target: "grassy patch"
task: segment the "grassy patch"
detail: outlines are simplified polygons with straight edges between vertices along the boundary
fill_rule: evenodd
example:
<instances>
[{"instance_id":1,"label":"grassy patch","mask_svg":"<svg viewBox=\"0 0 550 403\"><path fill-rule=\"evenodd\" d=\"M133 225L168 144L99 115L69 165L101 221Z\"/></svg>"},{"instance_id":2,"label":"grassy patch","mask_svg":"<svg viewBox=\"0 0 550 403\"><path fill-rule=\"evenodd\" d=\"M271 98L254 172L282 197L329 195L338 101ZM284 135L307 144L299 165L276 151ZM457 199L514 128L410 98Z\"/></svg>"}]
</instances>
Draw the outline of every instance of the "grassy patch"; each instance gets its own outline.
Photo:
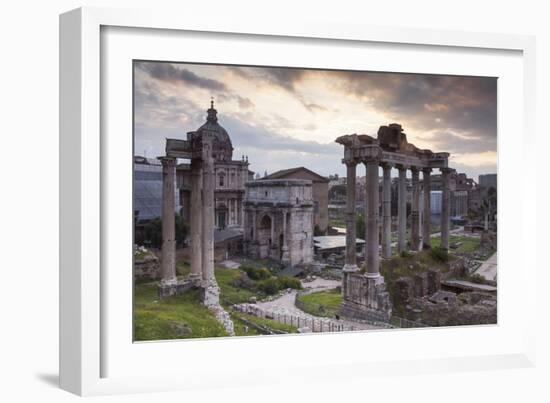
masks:
<instances>
[{"instance_id":1,"label":"grassy patch","mask_svg":"<svg viewBox=\"0 0 550 403\"><path fill-rule=\"evenodd\" d=\"M214 337L227 335L223 327L209 310L201 304L199 290L191 290L182 295L159 300L157 293L157 282L149 282L145 283L136 283L134 293L134 336L136 341ZM249 302L252 296L260 299L266 296L259 286L260 281L253 281L250 289L236 286L237 280L245 273L241 270L215 266L215 277L221 290L220 303L228 309L230 305ZM294 327L283 325L270 320L251 317L251 319L247 319L270 328L291 333L298 331ZM185 261L178 261L176 267L178 278L184 278L190 274L190 264ZM248 333L244 334L244 324L239 320L240 325L236 324L236 331L239 336L238 327L242 328L243 335L253 335L258 333L249 327ZM255 262L260 267L266 267L260 262Z\"/></svg>"},{"instance_id":2,"label":"grassy patch","mask_svg":"<svg viewBox=\"0 0 550 403\"><path fill-rule=\"evenodd\" d=\"M151 255L152 255L152 253L148 251L144 251L137 249L134 253L134 257L135 261L139 261L143 260L147 257Z\"/></svg>"},{"instance_id":3,"label":"grassy patch","mask_svg":"<svg viewBox=\"0 0 550 403\"><path fill-rule=\"evenodd\" d=\"M215 267L215 276L218 284L221 290L221 297L220 295L222 305L227 306L233 304L248 302L252 296L261 297L265 296L264 294L260 294L251 290L243 288L240 288L234 285L235 281L241 276L242 271L238 269L230 269L222 267Z\"/></svg>"},{"instance_id":4,"label":"grassy patch","mask_svg":"<svg viewBox=\"0 0 550 403\"><path fill-rule=\"evenodd\" d=\"M328 225L334 227L346 227L346 223L344 219L334 218L330 219L329 220Z\"/></svg>"},{"instance_id":5,"label":"grassy patch","mask_svg":"<svg viewBox=\"0 0 550 403\"><path fill-rule=\"evenodd\" d=\"M260 326L274 330L278 330L287 333L298 333L297 327L280 323L270 319L261 318L254 316L246 314L241 313L235 314L234 312L231 316L233 320L235 333L238 336L242 336L261 335L261 333L253 327L246 324L241 318ZM247 327L249 331L245 331L245 327Z\"/></svg>"},{"instance_id":6,"label":"grassy patch","mask_svg":"<svg viewBox=\"0 0 550 403\"><path fill-rule=\"evenodd\" d=\"M312 315L324 317L334 317L340 308L342 301L342 296L340 291L335 289L323 291L298 296L298 300L300 303L300 308L304 311Z\"/></svg>"},{"instance_id":7,"label":"grassy patch","mask_svg":"<svg viewBox=\"0 0 550 403\"><path fill-rule=\"evenodd\" d=\"M135 285L134 306L134 337L136 341L196 338L227 336L223 327L209 310L200 303L198 290L189 291L183 295L170 297L160 301L158 300L156 283Z\"/></svg>"},{"instance_id":8,"label":"grassy patch","mask_svg":"<svg viewBox=\"0 0 550 403\"><path fill-rule=\"evenodd\" d=\"M461 236L451 235L449 239L450 253L472 253L476 251L480 246L480 237L475 237ZM441 237L432 237L430 241L432 248L440 246L441 242ZM452 248L453 244L457 245L457 248Z\"/></svg>"}]
</instances>

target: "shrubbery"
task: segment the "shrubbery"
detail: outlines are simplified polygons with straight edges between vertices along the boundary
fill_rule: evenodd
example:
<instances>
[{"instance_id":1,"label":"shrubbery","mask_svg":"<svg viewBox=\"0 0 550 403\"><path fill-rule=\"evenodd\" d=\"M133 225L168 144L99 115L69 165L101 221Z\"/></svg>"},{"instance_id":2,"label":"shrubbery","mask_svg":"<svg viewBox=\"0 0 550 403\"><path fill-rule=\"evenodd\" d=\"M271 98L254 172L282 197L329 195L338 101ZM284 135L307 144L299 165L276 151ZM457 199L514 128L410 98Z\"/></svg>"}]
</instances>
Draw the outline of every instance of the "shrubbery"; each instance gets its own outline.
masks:
<instances>
[{"instance_id":1,"label":"shrubbery","mask_svg":"<svg viewBox=\"0 0 550 403\"><path fill-rule=\"evenodd\" d=\"M447 251L439 247L434 247L430 249L430 254L432 258L436 261L441 262L446 262L449 260L449 256Z\"/></svg>"},{"instance_id":2,"label":"shrubbery","mask_svg":"<svg viewBox=\"0 0 550 403\"><path fill-rule=\"evenodd\" d=\"M477 273L475 273L470 276L469 280L474 283L480 284L484 284L486 280L485 279L484 277Z\"/></svg>"},{"instance_id":3,"label":"shrubbery","mask_svg":"<svg viewBox=\"0 0 550 403\"><path fill-rule=\"evenodd\" d=\"M279 290L279 283L276 277L271 277L262 281L257 285L260 290L268 295L272 295L276 294Z\"/></svg>"},{"instance_id":4,"label":"shrubbery","mask_svg":"<svg viewBox=\"0 0 550 403\"><path fill-rule=\"evenodd\" d=\"M270 278L272 275L270 271L266 268L262 267L263 268L259 268L248 266L242 266L241 269L246 272L249 278L253 280L262 280Z\"/></svg>"},{"instance_id":5,"label":"shrubbery","mask_svg":"<svg viewBox=\"0 0 550 403\"><path fill-rule=\"evenodd\" d=\"M302 287L300 280L296 278L285 276L281 277L272 277L265 279L258 283L258 289L267 294L268 295L273 295L282 290L290 288L295 289L301 289Z\"/></svg>"},{"instance_id":6,"label":"shrubbery","mask_svg":"<svg viewBox=\"0 0 550 403\"><path fill-rule=\"evenodd\" d=\"M283 276L278 278L279 288L280 290L289 288L294 289L302 289L302 285L300 280L296 278L287 276Z\"/></svg>"}]
</instances>

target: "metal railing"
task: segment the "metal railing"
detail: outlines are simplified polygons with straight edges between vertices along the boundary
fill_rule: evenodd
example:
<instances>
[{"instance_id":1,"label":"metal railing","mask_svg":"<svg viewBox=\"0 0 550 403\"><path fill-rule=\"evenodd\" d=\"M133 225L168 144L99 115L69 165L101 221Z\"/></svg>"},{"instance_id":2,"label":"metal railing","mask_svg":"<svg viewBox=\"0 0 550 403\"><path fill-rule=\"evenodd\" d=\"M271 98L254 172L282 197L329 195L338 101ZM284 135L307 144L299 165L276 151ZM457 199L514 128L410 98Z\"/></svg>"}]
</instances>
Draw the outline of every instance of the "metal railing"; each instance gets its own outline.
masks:
<instances>
[{"instance_id":1,"label":"metal railing","mask_svg":"<svg viewBox=\"0 0 550 403\"><path fill-rule=\"evenodd\" d=\"M239 304L232 307L235 311L244 313L258 317L272 320L285 325L293 326L299 329L302 328L307 328L312 332L337 332L359 330L353 326L345 324L335 320L328 319L294 315L286 313L275 312L266 311L252 304Z\"/></svg>"}]
</instances>

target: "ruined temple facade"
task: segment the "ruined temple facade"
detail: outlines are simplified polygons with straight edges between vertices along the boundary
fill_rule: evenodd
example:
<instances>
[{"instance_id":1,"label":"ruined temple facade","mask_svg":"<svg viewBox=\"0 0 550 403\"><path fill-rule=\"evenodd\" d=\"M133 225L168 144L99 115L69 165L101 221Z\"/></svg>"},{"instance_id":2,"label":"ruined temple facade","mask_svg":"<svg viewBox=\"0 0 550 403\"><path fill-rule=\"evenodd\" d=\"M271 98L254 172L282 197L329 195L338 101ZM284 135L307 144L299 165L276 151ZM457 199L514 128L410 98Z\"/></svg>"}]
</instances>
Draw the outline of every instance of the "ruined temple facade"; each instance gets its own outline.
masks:
<instances>
[{"instance_id":1,"label":"ruined temple facade","mask_svg":"<svg viewBox=\"0 0 550 403\"><path fill-rule=\"evenodd\" d=\"M430 247L431 223L427 213L420 222L420 172L422 172L422 187L426 195L431 193L431 173L434 168L441 170L442 194L441 223L441 248L447 250L449 246L450 206L450 174L454 171L448 167L449 154L444 152L435 153L430 150L420 149L407 141L406 135L399 123L380 127L377 137L353 134L339 137L335 141L344 146L344 157L342 161L347 166L346 241L346 257L342 289L343 295L342 315L361 319L379 321L388 321L391 316L392 307L383 277L380 273L379 243L381 238L382 257L387 258L391 257L391 169L395 167L399 171L398 182L398 230L397 251L402 252L407 250L409 240L412 251ZM365 164L366 174L365 198L366 202L365 227L366 229L365 264L361 271L357 266L356 241L356 175L357 165ZM406 210L407 196L406 174L408 169L412 173L411 225L410 240L406 239L407 214ZM430 211L430 197L423 197L423 211ZM383 170L382 193L379 192L379 167ZM379 225L381 221L381 236L379 238ZM382 209L382 220L379 218Z\"/></svg>"},{"instance_id":2,"label":"ruined temple facade","mask_svg":"<svg viewBox=\"0 0 550 403\"><path fill-rule=\"evenodd\" d=\"M219 303L220 290L214 274L214 241L216 201L215 197L217 186L216 166L239 167L242 174L248 165L248 161L237 161L237 165L231 160L233 149L228 134L217 122L217 113L212 102L207 112L207 122L196 131L187 133L187 139L166 139L165 155L158 158L162 165L162 230L161 275L158 291L160 298L181 293L192 287L200 288L202 303L212 311L230 335L234 334L233 324L229 315ZM175 208L175 198L176 168L178 159L189 160L189 210L191 253L191 273L186 279L178 279L176 275ZM241 200L244 192L240 192Z\"/></svg>"},{"instance_id":3,"label":"ruined temple facade","mask_svg":"<svg viewBox=\"0 0 550 403\"><path fill-rule=\"evenodd\" d=\"M270 258L292 266L311 262L313 258L313 237L314 207L312 191L312 181L296 179L265 179L246 183L247 192L244 206L245 212L244 246L246 254L254 258Z\"/></svg>"},{"instance_id":4,"label":"ruined temple facade","mask_svg":"<svg viewBox=\"0 0 550 403\"><path fill-rule=\"evenodd\" d=\"M198 130L187 133L188 138L200 138L205 131L214 134L214 140L216 147L213 157L214 161L214 226L216 230L223 230L227 228L244 228L244 213L243 206L246 182L253 179L253 172L249 171L248 159L243 156L240 160L233 160L233 148L230 137L227 132L218 122L217 113L212 104L207 113L207 120ZM176 173L177 185L180 201L182 215L188 223L191 219L192 168L190 163L182 163L177 166Z\"/></svg>"}]
</instances>

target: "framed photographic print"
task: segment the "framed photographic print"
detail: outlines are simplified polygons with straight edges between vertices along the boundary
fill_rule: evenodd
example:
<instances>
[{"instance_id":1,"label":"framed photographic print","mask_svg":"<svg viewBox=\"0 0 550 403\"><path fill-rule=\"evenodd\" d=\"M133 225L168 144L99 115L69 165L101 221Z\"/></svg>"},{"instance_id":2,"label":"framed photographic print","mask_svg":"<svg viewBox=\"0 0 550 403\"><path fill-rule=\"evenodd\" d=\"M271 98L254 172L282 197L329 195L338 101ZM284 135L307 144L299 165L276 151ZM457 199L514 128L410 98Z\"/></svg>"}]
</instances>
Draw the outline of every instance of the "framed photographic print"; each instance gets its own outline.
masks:
<instances>
[{"instance_id":1,"label":"framed photographic print","mask_svg":"<svg viewBox=\"0 0 550 403\"><path fill-rule=\"evenodd\" d=\"M235 381L244 386L270 381L273 376L290 380L297 376L324 379L337 367L339 376L405 372L528 366L532 357L533 286L527 280L534 272L525 235L534 221L516 187L529 185L516 166L528 161L532 115L529 104L534 85L532 37L429 31L309 23L283 29L274 24L242 24L214 20L203 23L165 13L80 8L61 16L61 153L60 378L63 388L82 395L225 386ZM239 378L239 369L251 375Z\"/></svg>"}]
</instances>

